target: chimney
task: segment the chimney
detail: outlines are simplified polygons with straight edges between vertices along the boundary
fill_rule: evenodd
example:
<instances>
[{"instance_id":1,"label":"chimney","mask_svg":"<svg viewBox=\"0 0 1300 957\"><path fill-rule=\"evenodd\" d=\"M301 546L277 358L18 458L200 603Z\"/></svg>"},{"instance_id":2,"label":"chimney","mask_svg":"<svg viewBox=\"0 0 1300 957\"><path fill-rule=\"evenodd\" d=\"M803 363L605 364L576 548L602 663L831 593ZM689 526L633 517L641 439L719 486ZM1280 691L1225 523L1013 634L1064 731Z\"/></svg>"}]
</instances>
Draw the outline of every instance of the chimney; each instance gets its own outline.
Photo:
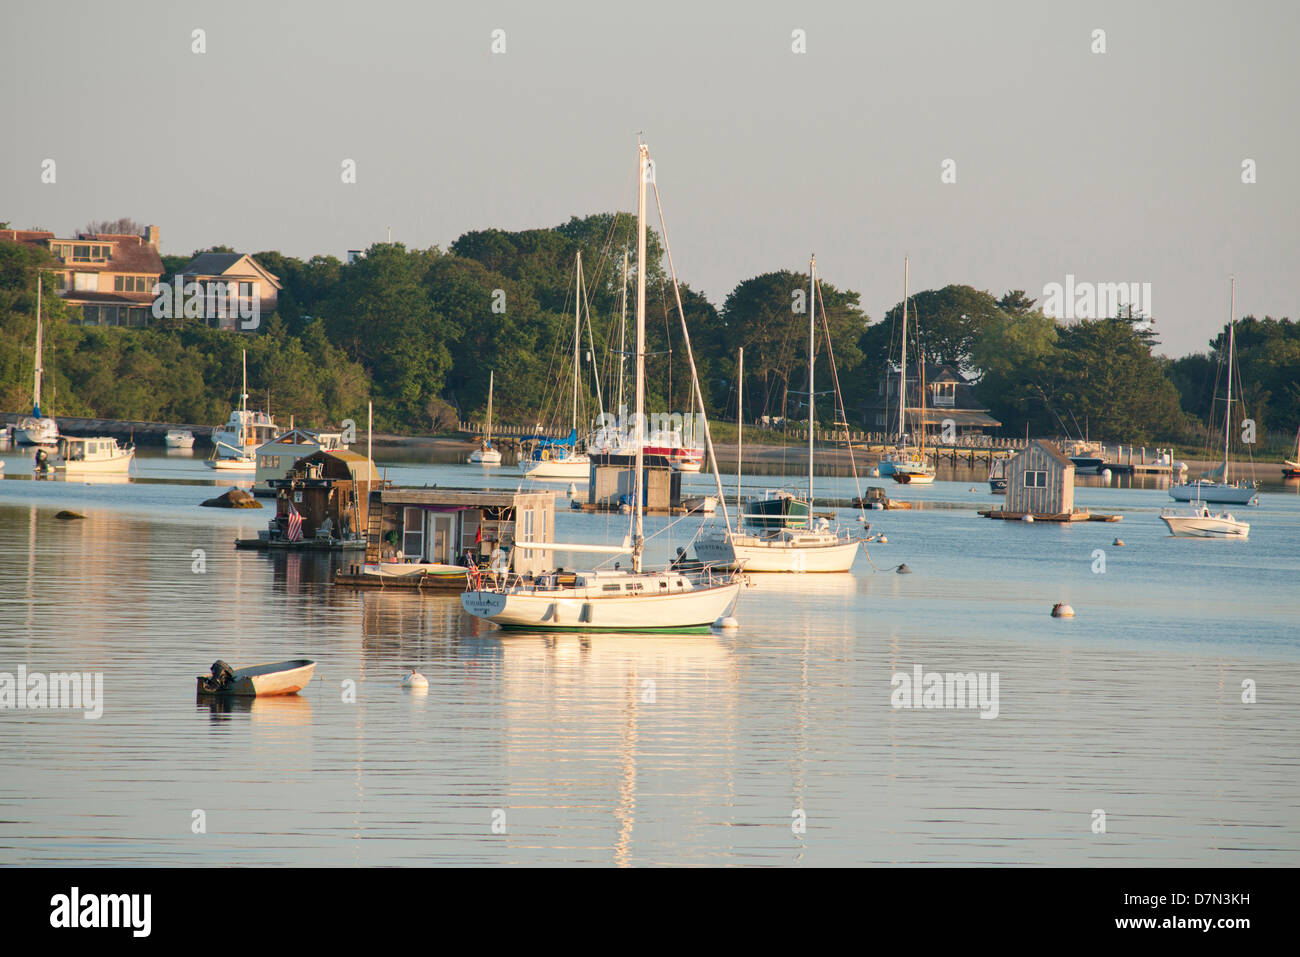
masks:
<instances>
[{"instance_id":1,"label":"chimney","mask_svg":"<svg viewBox=\"0 0 1300 957\"><path fill-rule=\"evenodd\" d=\"M146 230L145 239L148 243L157 249L159 245L159 228L155 225L149 225Z\"/></svg>"}]
</instances>

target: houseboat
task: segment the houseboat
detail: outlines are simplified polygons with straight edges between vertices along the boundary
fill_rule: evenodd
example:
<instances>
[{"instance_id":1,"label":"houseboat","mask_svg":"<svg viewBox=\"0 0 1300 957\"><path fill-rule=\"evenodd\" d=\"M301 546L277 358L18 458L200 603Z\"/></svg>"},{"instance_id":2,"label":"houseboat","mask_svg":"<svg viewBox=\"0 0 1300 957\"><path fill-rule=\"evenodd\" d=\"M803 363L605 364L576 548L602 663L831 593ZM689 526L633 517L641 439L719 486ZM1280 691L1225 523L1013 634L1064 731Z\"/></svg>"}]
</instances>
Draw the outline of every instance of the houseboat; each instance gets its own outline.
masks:
<instances>
[{"instance_id":1,"label":"houseboat","mask_svg":"<svg viewBox=\"0 0 1300 957\"><path fill-rule=\"evenodd\" d=\"M384 488L371 494L365 561L337 571L334 583L353 586L408 587L461 593L475 575L535 574L550 560L540 552L515 549L516 541L554 541L555 493L549 491L517 492L430 488Z\"/></svg>"},{"instance_id":2,"label":"houseboat","mask_svg":"<svg viewBox=\"0 0 1300 957\"><path fill-rule=\"evenodd\" d=\"M368 458L350 451L322 449L297 461L283 478L270 480L276 499L276 514L257 538L236 540L236 548L266 550L313 550L340 551L365 549L371 493L382 490L386 483Z\"/></svg>"}]
</instances>

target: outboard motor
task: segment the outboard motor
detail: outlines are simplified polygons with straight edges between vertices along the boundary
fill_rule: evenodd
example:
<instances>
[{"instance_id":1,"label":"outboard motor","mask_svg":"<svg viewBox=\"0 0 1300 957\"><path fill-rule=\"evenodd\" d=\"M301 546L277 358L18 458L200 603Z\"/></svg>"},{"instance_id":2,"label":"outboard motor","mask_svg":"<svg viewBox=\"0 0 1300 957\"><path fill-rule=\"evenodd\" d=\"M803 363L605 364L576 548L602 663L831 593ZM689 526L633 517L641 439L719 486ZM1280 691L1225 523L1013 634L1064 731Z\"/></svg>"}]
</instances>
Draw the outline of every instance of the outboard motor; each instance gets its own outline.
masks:
<instances>
[{"instance_id":1,"label":"outboard motor","mask_svg":"<svg viewBox=\"0 0 1300 957\"><path fill-rule=\"evenodd\" d=\"M205 692L214 693L219 693L225 690L233 680L234 672L228 664L221 660L218 660L211 665L211 677L200 676L199 680Z\"/></svg>"}]
</instances>

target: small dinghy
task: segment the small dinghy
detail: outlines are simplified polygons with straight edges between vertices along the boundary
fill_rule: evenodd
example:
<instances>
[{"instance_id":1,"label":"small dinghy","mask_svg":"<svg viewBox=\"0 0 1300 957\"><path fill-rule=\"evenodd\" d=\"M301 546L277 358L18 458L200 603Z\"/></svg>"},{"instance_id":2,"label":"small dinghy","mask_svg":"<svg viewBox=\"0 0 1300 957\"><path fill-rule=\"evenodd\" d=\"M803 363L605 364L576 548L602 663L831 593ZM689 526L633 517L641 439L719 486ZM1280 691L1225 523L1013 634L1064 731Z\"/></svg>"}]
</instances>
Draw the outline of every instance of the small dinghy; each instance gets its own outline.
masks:
<instances>
[{"instance_id":1,"label":"small dinghy","mask_svg":"<svg viewBox=\"0 0 1300 957\"><path fill-rule=\"evenodd\" d=\"M315 662L308 659L295 659L271 663L266 663L236 670L220 660L213 663L210 676L197 676L197 693L203 695L269 696L295 694L307 685L312 678Z\"/></svg>"}]
</instances>

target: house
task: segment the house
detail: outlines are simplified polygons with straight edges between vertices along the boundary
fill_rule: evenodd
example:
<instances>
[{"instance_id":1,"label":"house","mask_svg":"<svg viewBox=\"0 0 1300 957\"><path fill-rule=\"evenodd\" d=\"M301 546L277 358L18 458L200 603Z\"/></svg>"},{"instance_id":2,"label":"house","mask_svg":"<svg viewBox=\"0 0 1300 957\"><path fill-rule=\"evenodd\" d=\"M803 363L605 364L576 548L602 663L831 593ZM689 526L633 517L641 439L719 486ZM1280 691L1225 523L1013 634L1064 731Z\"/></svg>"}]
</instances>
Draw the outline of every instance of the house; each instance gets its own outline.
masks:
<instances>
[{"instance_id":1,"label":"house","mask_svg":"<svg viewBox=\"0 0 1300 957\"><path fill-rule=\"evenodd\" d=\"M207 252L199 254L176 274L184 288L190 288L189 284L197 283L205 305L201 321L216 329L250 331L258 327L258 322L241 321L241 317L262 316L275 310L282 285L277 277L262 266L249 254Z\"/></svg>"},{"instance_id":2,"label":"house","mask_svg":"<svg viewBox=\"0 0 1300 957\"><path fill-rule=\"evenodd\" d=\"M64 240L47 231L0 230L0 241L18 242L46 249L58 261L53 284L59 295L73 308L73 324L145 327L149 324L155 287L162 278L163 267L159 251L159 227L150 225L142 235L110 234L81 234Z\"/></svg>"},{"instance_id":3,"label":"house","mask_svg":"<svg viewBox=\"0 0 1300 957\"><path fill-rule=\"evenodd\" d=\"M988 415L988 409L980 404L975 395L974 386L958 371L948 364L925 363L923 368L918 364L910 364L907 377L906 432L915 437L924 426L928 445L932 436L941 443L946 421L952 421L956 436L982 435L1001 426L1000 422ZM876 393L861 406L867 430L894 434L898 432L900 367L896 364L889 364L878 380ZM923 370L925 386L925 409L923 414L921 386Z\"/></svg>"},{"instance_id":4,"label":"house","mask_svg":"<svg viewBox=\"0 0 1300 957\"><path fill-rule=\"evenodd\" d=\"M1053 443L1042 440L1035 440L1008 462L1006 468L1007 486L1005 511L1012 513L1029 514L1039 518L1067 516L1075 512L1073 499L1075 464Z\"/></svg>"}]
</instances>

